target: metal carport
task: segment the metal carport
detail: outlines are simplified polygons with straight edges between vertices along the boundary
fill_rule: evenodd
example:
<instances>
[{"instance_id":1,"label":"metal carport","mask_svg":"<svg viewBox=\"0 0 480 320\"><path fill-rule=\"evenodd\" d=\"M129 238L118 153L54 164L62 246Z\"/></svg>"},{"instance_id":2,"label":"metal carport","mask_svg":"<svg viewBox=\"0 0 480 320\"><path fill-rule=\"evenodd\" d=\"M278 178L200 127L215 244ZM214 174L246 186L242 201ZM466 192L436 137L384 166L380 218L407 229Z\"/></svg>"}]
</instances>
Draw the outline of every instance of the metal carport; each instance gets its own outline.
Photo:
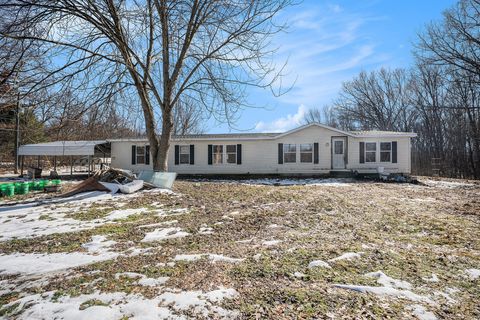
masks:
<instances>
[{"instance_id":1,"label":"metal carport","mask_svg":"<svg viewBox=\"0 0 480 320\"><path fill-rule=\"evenodd\" d=\"M25 156L55 156L53 157L62 156L87 156L88 160L89 174L90 172L90 163L93 156L102 156L110 155L110 143L105 140L94 140L92 141L58 141L43 143L23 145L19 147L18 155L22 157L21 166L21 175L23 175L23 161Z\"/></svg>"}]
</instances>

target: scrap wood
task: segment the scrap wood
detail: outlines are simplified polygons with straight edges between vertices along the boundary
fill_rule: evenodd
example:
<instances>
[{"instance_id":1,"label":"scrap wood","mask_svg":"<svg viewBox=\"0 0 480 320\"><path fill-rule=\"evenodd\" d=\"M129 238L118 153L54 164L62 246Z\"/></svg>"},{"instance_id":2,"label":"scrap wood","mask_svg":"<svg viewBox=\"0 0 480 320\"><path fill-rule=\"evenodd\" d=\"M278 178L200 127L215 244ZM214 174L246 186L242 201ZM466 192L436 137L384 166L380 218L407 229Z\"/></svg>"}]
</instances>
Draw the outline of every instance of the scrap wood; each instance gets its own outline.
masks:
<instances>
[{"instance_id":1,"label":"scrap wood","mask_svg":"<svg viewBox=\"0 0 480 320\"><path fill-rule=\"evenodd\" d=\"M60 195L60 197L67 197L80 193L91 191L103 191L110 192L110 189L109 189L104 186L94 177L91 177L83 181L69 191Z\"/></svg>"}]
</instances>

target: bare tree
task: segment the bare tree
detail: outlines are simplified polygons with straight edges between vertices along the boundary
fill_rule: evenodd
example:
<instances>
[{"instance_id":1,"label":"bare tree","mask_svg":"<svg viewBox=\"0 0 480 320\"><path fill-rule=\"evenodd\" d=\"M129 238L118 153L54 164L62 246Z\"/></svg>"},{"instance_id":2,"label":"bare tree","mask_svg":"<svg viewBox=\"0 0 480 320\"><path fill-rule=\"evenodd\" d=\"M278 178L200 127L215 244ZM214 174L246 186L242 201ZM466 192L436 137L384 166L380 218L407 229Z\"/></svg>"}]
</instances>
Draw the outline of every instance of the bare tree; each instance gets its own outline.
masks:
<instances>
[{"instance_id":1,"label":"bare tree","mask_svg":"<svg viewBox=\"0 0 480 320\"><path fill-rule=\"evenodd\" d=\"M320 123L325 124L332 127L338 127L340 126L333 106L325 106L322 108L311 108L307 110L303 120L303 122L307 124L312 123Z\"/></svg>"},{"instance_id":2,"label":"bare tree","mask_svg":"<svg viewBox=\"0 0 480 320\"><path fill-rule=\"evenodd\" d=\"M444 18L438 22L434 22L427 26L426 31L420 34L416 52L417 57L428 64L447 65L474 75L474 81L480 81L480 38L479 34L480 22L480 0L459 0L457 4L450 9L444 12Z\"/></svg>"},{"instance_id":3,"label":"bare tree","mask_svg":"<svg viewBox=\"0 0 480 320\"><path fill-rule=\"evenodd\" d=\"M204 132L205 128L205 123L206 119L205 114L201 109L195 106L194 102L187 98L185 99L179 100L175 109L174 110L174 134L177 135L198 134Z\"/></svg>"},{"instance_id":4,"label":"bare tree","mask_svg":"<svg viewBox=\"0 0 480 320\"><path fill-rule=\"evenodd\" d=\"M414 109L412 108L409 93L410 80L407 72L402 69L388 70L383 68L378 71L374 71L369 73L362 72L352 80L344 83L339 97L334 103L336 111L339 116L338 120L349 127L344 129L369 129L410 131L415 117Z\"/></svg>"},{"instance_id":5,"label":"bare tree","mask_svg":"<svg viewBox=\"0 0 480 320\"><path fill-rule=\"evenodd\" d=\"M291 0L223 0L197 0L187 1L169 0L115 1L61 0L57 1L37 0L7 1L0 4L0 13L4 17L11 17L10 28L3 32L3 36L19 40L32 40L41 43L50 57L55 68L46 78L56 77L55 85L78 80L77 91L83 90L89 92L104 90L103 94L91 94L87 97L94 98L110 95L114 86L116 90L134 90L142 110L155 171L167 171L167 155L174 126L174 111L182 97L187 97L208 112L213 112L228 121L237 110L245 105L245 86L272 87L280 72L269 59L274 52L269 43L270 37L283 29L283 25L276 22L275 18L280 11L290 4ZM157 123L161 130L160 138L156 133ZM29 27L24 26L25 21L31 23Z\"/></svg>"}]
</instances>

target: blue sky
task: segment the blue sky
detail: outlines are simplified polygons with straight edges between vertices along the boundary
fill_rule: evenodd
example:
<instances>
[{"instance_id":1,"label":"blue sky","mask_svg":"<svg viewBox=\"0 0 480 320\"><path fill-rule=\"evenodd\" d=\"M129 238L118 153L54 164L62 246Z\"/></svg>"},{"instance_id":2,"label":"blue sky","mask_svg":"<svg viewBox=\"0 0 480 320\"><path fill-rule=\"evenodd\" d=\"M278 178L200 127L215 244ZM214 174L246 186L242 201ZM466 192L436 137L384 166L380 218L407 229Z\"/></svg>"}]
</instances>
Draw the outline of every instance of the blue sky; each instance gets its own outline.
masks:
<instances>
[{"instance_id":1,"label":"blue sky","mask_svg":"<svg viewBox=\"0 0 480 320\"><path fill-rule=\"evenodd\" d=\"M336 96L343 82L349 80L363 70L369 71L384 67L391 68L412 66L413 60L411 52L418 32L422 30L425 24L433 20L441 19L441 13L457 1L451 0L352 0L337 1L305 0L300 4L285 10L280 18L287 19L289 26L288 32L277 36L273 41L274 45L279 48L275 58L280 64L288 58L287 75L282 79L283 83L293 87L285 94L276 98L267 90L253 89L249 90L249 102L259 108L249 108L242 111L233 129L226 124L220 124L210 121L207 131L211 133L243 131L250 132L266 132L285 131L297 126L305 111L310 108L321 107L330 103Z\"/></svg>"}]
</instances>

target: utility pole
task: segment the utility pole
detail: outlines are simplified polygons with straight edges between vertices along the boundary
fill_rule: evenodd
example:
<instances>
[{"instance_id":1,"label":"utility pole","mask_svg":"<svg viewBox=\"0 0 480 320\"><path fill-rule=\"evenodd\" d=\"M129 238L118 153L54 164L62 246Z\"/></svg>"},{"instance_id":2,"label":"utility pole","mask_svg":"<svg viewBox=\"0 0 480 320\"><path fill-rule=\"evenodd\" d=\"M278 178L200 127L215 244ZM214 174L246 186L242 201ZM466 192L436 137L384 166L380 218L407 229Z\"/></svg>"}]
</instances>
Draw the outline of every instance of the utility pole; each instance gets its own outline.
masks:
<instances>
[{"instance_id":1,"label":"utility pole","mask_svg":"<svg viewBox=\"0 0 480 320\"><path fill-rule=\"evenodd\" d=\"M20 92L17 87L17 93L16 110L15 114L16 114L15 135L15 153L14 151L15 159L15 164L14 173L18 175L19 162L19 158L18 151L19 153L20 133Z\"/></svg>"},{"instance_id":2,"label":"utility pole","mask_svg":"<svg viewBox=\"0 0 480 320\"><path fill-rule=\"evenodd\" d=\"M16 120L15 127L15 151L14 149L15 160L14 173L18 175L19 163L19 155L18 155L20 140L20 100L21 96L20 93L19 76L20 68L22 68L22 64L20 61L18 68L16 72L15 86L17 91L16 100L16 106L15 117L16 115L15 122Z\"/></svg>"}]
</instances>

